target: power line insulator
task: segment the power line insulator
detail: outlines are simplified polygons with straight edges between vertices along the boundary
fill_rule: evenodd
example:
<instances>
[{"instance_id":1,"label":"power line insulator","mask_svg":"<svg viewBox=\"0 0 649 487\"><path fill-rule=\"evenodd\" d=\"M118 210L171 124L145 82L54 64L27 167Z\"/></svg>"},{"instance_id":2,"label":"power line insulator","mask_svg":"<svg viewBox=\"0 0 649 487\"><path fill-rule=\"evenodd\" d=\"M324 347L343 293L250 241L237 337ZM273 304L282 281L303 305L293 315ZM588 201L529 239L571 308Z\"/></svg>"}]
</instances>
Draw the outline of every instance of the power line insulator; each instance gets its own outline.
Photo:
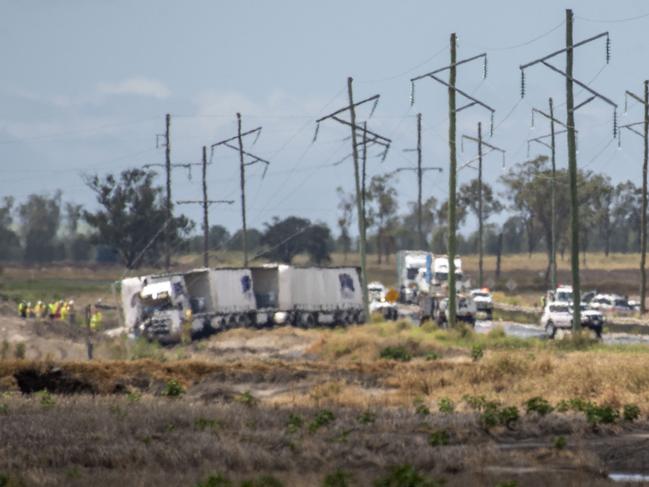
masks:
<instances>
[{"instance_id":1,"label":"power line insulator","mask_svg":"<svg viewBox=\"0 0 649 487\"><path fill-rule=\"evenodd\" d=\"M609 64L611 56L611 44L610 37L608 34L606 37L606 63Z\"/></svg>"},{"instance_id":2,"label":"power line insulator","mask_svg":"<svg viewBox=\"0 0 649 487\"><path fill-rule=\"evenodd\" d=\"M410 106L413 106L415 101L415 85L413 81L411 81L410 98Z\"/></svg>"},{"instance_id":3,"label":"power line insulator","mask_svg":"<svg viewBox=\"0 0 649 487\"><path fill-rule=\"evenodd\" d=\"M525 74L524 70L521 70L521 98L524 98L525 96Z\"/></svg>"}]
</instances>

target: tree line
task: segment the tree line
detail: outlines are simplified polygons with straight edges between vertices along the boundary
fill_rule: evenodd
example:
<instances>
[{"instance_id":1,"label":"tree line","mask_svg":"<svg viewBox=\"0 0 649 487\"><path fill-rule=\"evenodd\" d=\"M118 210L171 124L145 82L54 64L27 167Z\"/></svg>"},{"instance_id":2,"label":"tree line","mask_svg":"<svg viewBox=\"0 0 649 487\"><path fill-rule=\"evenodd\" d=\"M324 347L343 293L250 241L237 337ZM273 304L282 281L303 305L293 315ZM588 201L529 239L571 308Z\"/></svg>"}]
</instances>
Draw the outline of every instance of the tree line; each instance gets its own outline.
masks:
<instances>
[{"instance_id":1,"label":"tree line","mask_svg":"<svg viewBox=\"0 0 649 487\"><path fill-rule=\"evenodd\" d=\"M78 204L65 201L60 190L50 195L32 194L19 204L11 197L5 197L0 205L0 260L39 263L58 261L120 263L129 268L160 265L167 237L174 252L200 252L204 241L197 233L196 225L184 216L175 214L168 222L163 188L155 183L156 172L130 168L117 175L87 175L83 177L85 184L95 195L98 209L91 211ZM499 194L490 184L482 183L485 254L549 252L551 236L551 208L549 199L552 176L547 156L540 156L512 166L498 181L503 189ZM580 240L583 251L636 252L640 249L641 188L631 180L614 184L608 176L581 169L578 176L581 230ZM307 254L312 262L320 264L329 262L331 253L337 251L346 255L355 250L357 242L350 231L357 216L355 196L338 187L338 213L336 234L325 224L297 216L274 218L259 229L248 229L247 236L249 249L255 257L289 263L297 254ZM368 248L381 263L400 249L418 249L417 202L409 202L404 209L400 208L395 175L389 173L373 176L368 182L365 193ZM479 181L473 179L461 185L458 191L458 225L466 231L457 236L460 254L476 253L478 237L471 220L477 218ZM426 239L424 247L438 253L446 253L448 202L429 197L422 202L422 229ZM567 170L557 170L555 179L557 200L556 225L558 251L561 256L568 250L570 242L569 226L570 214ZM209 228L209 246L211 250L242 250L242 230L231 233L220 224Z\"/></svg>"}]
</instances>

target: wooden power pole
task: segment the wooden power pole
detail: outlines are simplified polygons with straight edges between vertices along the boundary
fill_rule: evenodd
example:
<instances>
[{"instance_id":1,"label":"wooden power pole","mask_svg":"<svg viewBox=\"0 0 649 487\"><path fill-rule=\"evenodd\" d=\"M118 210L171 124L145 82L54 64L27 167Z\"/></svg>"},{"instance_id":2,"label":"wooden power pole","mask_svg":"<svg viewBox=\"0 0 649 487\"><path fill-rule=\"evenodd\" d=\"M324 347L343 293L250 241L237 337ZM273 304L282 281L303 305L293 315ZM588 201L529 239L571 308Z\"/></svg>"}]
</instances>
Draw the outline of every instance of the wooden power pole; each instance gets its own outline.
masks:
<instances>
[{"instance_id":1,"label":"wooden power pole","mask_svg":"<svg viewBox=\"0 0 649 487\"><path fill-rule=\"evenodd\" d=\"M444 67L411 79L411 104L414 104L414 82L429 78L443 85L448 88L449 124L449 182L448 217L448 300L449 326L453 327L456 323L456 283L455 268L457 223L456 206L457 168L456 119L457 113L467 108L477 105L489 111L491 115L491 132L493 132L493 119L494 109L460 89L456 87L457 75L457 67L471 61L483 59L483 77L487 76L487 54L483 53L457 62L457 35L453 32L450 37L450 64ZM457 107L456 102L456 95L460 95L464 99L468 100L467 104ZM436 76L440 73L449 70L449 81L447 82Z\"/></svg>"},{"instance_id":2,"label":"wooden power pole","mask_svg":"<svg viewBox=\"0 0 649 487\"><path fill-rule=\"evenodd\" d=\"M649 80L644 80L644 97L639 96L628 90L625 93L625 101L629 97L644 105L644 116L642 121L628 124L619 127L624 128L642 137L643 137L643 155L642 178L641 228L641 241L640 272L641 276L640 297L640 310L643 315L646 311L646 293L647 289L646 266L647 234L647 212L648 198L647 194L648 176L649 148ZM643 125L643 131L641 132L636 129L638 125Z\"/></svg>"},{"instance_id":3,"label":"wooden power pole","mask_svg":"<svg viewBox=\"0 0 649 487\"><path fill-rule=\"evenodd\" d=\"M365 163L366 157L365 153L368 143L378 144L385 148L381 158L385 159L392 140L367 129L366 124L358 125L356 110L359 106L372 102L373 106L370 115L374 112L381 95L375 95L357 102L354 101L353 90L353 77L348 77L347 81L348 105L316 120L316 133L314 137L316 141L320 122L330 119L347 126L351 128L352 154L354 169L354 178L358 220L359 246L359 253L361 272L361 282L364 311L364 318L369 320L369 304L367 288L366 249L365 195ZM358 135L362 136L361 143L363 147L363 154L362 169L359 164L358 143ZM340 117L342 114L348 112L350 120L348 121Z\"/></svg>"},{"instance_id":4,"label":"wooden power pole","mask_svg":"<svg viewBox=\"0 0 649 487\"><path fill-rule=\"evenodd\" d=\"M606 62L610 61L610 44L609 33L605 32L575 43L573 39L573 22L574 16L571 9L566 9L566 17L565 48L556 51L519 67L521 74L521 97L525 97L525 69L540 63L565 78L566 84L566 105L567 115L565 124L567 136L568 164L571 212L571 261L573 296L573 312L572 327L573 331L578 331L581 327L581 293L579 263L579 207L577 181L578 176L577 161L576 131L574 113L580 108L597 98L605 102L613 107L613 136L617 136L617 104L594 90L586 83L576 80L573 75L574 59L574 51L577 47L582 46L601 38L606 38ZM592 96L575 106L574 89L575 83ZM566 53L566 70L564 71L551 64L549 60L563 53Z\"/></svg>"},{"instance_id":5,"label":"wooden power pole","mask_svg":"<svg viewBox=\"0 0 649 487\"><path fill-rule=\"evenodd\" d=\"M417 225L417 233L418 249L423 251L426 247L425 238L423 232L423 174L428 171L436 171L443 172L441 167L430 166L426 167L422 166L423 156L421 131L422 125L422 113L417 113L417 145L416 149L404 149L404 152L417 152L417 167L402 167L398 168L393 172L410 171L414 171L417 175Z\"/></svg>"},{"instance_id":6,"label":"wooden power pole","mask_svg":"<svg viewBox=\"0 0 649 487\"><path fill-rule=\"evenodd\" d=\"M170 223L172 216L171 174L170 137L170 131L171 115L166 113L165 122L165 157L166 179L166 198L167 224L165 234L165 268L167 272L169 272L171 263L171 234L172 229Z\"/></svg>"},{"instance_id":7,"label":"wooden power pole","mask_svg":"<svg viewBox=\"0 0 649 487\"><path fill-rule=\"evenodd\" d=\"M252 154L244 150L243 139L249 135L255 134L255 139L254 144L261 133L262 127L258 127L254 129L242 132L242 121L241 114L237 112L237 135L217 142L211 145L211 152L217 147L222 145L239 152L241 202L242 222L243 267L248 267L247 225L246 206L246 198L245 171L246 167L253 165L257 163L262 163L266 165L263 175L265 174L270 162ZM232 145L236 139L238 145ZM246 161L246 157L251 160Z\"/></svg>"},{"instance_id":8,"label":"wooden power pole","mask_svg":"<svg viewBox=\"0 0 649 487\"><path fill-rule=\"evenodd\" d=\"M207 150L206 146L203 146L202 151L202 160L200 164L202 167L202 188L203 200L189 200L177 201L178 204L200 204L203 208L203 266L207 268L209 265L209 205L221 203L228 204L234 204L233 200L208 200L207 177ZM198 163L189 163L192 165L198 165Z\"/></svg>"},{"instance_id":9,"label":"wooden power pole","mask_svg":"<svg viewBox=\"0 0 649 487\"><path fill-rule=\"evenodd\" d=\"M478 121L477 137L462 135L462 141L467 140L477 143L478 149L478 154L477 158L478 164L478 242L479 268L478 287L484 287L484 267L483 263L484 257L484 233L483 188L483 158L485 154L483 152L483 147L487 147L490 151L499 151L503 156L503 166L504 164L505 150L488 143L483 140L482 129L482 124Z\"/></svg>"}]
</instances>

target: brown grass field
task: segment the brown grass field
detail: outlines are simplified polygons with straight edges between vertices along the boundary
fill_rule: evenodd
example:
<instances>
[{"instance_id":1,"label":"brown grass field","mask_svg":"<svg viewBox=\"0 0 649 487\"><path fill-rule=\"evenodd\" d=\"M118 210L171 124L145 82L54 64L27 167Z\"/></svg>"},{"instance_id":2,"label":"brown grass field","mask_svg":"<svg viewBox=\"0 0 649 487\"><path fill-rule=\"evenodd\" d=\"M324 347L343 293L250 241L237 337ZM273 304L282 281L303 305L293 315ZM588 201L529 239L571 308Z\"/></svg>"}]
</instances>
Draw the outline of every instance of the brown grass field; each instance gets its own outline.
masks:
<instances>
[{"instance_id":1,"label":"brown grass field","mask_svg":"<svg viewBox=\"0 0 649 487\"><path fill-rule=\"evenodd\" d=\"M463 329L445 331L429 325L417 328L400 321L330 330L231 330L201 342L169 348L117 340L100 346L100 360L0 360L0 474L12 485L169 485L443 485L520 485L606 485L605 471L644 471L648 460L645 447L649 432L649 349L604 347L582 336L554 343L507 338L499 329L485 336ZM620 415L633 404L639 408L635 421L614 416L609 424L594 412L603 406ZM557 410L544 414L527 410L527 400L542 396ZM206 483L225 476L232 484L210 483ZM420 478L420 483L406 483L407 476Z\"/></svg>"}]
</instances>

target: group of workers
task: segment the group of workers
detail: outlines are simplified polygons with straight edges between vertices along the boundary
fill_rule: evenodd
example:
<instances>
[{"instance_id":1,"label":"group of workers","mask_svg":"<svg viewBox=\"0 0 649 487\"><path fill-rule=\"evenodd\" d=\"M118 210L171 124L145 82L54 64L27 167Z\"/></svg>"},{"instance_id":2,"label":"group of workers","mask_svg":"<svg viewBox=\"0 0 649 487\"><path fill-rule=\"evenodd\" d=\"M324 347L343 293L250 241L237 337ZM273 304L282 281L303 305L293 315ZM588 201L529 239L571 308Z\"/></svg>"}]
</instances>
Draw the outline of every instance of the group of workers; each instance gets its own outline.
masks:
<instances>
[{"instance_id":1,"label":"group of workers","mask_svg":"<svg viewBox=\"0 0 649 487\"><path fill-rule=\"evenodd\" d=\"M74 300L59 300L48 303L38 300L34 306L31 302L20 301L18 305L18 314L22 319L34 318L66 321L75 326L77 319ZM86 320L89 327L93 330L97 330L101 327L103 316L97 305L93 306L88 305L86 308Z\"/></svg>"}]
</instances>

